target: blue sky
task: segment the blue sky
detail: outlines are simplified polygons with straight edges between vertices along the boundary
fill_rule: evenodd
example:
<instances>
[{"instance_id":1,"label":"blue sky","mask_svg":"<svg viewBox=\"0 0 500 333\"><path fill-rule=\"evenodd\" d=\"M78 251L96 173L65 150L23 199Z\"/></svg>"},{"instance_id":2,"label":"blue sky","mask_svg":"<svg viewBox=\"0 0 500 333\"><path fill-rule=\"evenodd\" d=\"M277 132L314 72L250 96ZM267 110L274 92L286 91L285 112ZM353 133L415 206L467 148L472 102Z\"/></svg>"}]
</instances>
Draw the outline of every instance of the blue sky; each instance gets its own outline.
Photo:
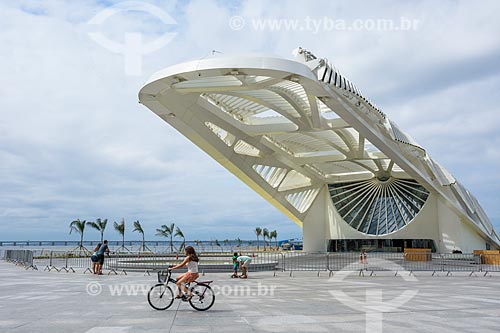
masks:
<instances>
[{"instance_id":1,"label":"blue sky","mask_svg":"<svg viewBox=\"0 0 500 333\"><path fill-rule=\"evenodd\" d=\"M66 2L50 1L0 1L0 134L0 239L78 239L76 235L68 235L68 224L76 218L94 220L99 217L118 222L123 217L128 223L127 239L138 238L131 231L132 220L141 220L148 239L155 239L154 230L162 224L174 222L181 227L188 239L253 239L253 230L258 226L277 230L280 238L297 237L301 232L297 226L147 109L137 103L137 92L152 73L170 65L207 56L214 50L224 53L265 53L289 58L293 49L302 46L331 61L386 113L425 148L431 156L446 168L476 196L496 226L500 230L500 183L499 179L500 145L500 39L499 2L493 1L425 1L311 1L307 2L285 1L146 1L173 18L177 24L166 24L150 13L131 11L117 13L98 26L87 24L94 16L118 2ZM125 75L123 55L109 51L88 36L97 30L116 43L123 43L126 33L139 32L146 44L169 32L176 36L159 50L143 56L140 75ZM389 19L399 23L401 17L418 21L417 28L411 31L351 30L329 29L324 22L343 19L348 25L357 20ZM303 24L308 19L322 24L320 29L257 29L254 22L267 19L295 20ZM233 16L242 17L246 25L238 31L230 27ZM85 238L99 238L97 231L89 231ZM118 235L109 228L108 239L119 239Z\"/></svg>"}]
</instances>

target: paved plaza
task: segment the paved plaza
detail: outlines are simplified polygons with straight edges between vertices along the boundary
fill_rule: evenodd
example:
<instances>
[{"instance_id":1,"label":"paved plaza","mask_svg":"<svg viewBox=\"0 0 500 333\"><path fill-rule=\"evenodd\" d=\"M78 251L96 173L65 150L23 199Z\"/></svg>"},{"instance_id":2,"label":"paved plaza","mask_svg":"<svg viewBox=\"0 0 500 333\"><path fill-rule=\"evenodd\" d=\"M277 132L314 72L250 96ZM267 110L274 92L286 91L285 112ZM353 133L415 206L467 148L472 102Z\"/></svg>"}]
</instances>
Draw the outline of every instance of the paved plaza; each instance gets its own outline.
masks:
<instances>
[{"instance_id":1,"label":"paved plaza","mask_svg":"<svg viewBox=\"0 0 500 333\"><path fill-rule=\"evenodd\" d=\"M442 274L433 277L430 272L422 272L412 276L406 273L378 272L373 277L338 273L331 277L324 272L294 272L292 278L289 272L279 272L276 277L270 272L253 273L248 280L230 279L229 274L219 273L208 274L200 279L214 280L214 289L217 294L215 305L206 312L196 312L188 304L176 300L172 307L164 311L156 311L149 306L145 293L156 281L155 275L145 276L141 273L130 273L126 275L93 276L79 271L75 273L33 271L0 260L0 332L86 332L90 333L147 332L396 332L403 330L407 332L498 332L500 325L500 274L493 274L485 277L481 274L469 277L467 273Z\"/></svg>"}]
</instances>

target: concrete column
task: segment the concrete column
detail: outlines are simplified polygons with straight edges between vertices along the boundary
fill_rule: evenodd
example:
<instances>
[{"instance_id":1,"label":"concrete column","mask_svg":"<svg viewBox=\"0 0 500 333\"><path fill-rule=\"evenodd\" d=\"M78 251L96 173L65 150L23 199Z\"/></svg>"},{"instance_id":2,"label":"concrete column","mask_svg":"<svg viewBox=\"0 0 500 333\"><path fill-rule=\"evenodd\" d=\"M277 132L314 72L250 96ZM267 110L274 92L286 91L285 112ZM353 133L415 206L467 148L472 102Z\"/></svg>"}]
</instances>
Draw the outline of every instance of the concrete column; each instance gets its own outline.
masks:
<instances>
[{"instance_id":1,"label":"concrete column","mask_svg":"<svg viewBox=\"0 0 500 333\"><path fill-rule=\"evenodd\" d=\"M328 216L327 213L327 200L329 200L327 186L324 186L318 194L303 222L303 250L306 252L323 252L327 250L326 238L327 232L326 232Z\"/></svg>"}]
</instances>

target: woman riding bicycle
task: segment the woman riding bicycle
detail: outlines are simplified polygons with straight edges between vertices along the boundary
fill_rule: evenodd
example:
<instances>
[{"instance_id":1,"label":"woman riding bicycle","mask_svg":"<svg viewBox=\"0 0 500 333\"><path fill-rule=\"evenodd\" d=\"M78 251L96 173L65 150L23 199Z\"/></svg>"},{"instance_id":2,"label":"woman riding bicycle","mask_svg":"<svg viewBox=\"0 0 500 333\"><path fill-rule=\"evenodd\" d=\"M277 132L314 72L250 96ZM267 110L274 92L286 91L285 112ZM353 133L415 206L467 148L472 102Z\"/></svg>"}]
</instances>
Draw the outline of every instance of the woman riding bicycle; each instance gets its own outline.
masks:
<instances>
[{"instance_id":1,"label":"woman riding bicycle","mask_svg":"<svg viewBox=\"0 0 500 333\"><path fill-rule=\"evenodd\" d=\"M185 301L189 301L193 296L191 292L185 286L185 284L195 281L199 277L198 270L198 264L199 260L196 253L194 248L191 246L187 246L185 249L185 253L186 257L182 263L173 266L168 269L171 270L181 268L187 265L188 271L178 276L176 280L176 284L178 288L178 294L175 298L181 298Z\"/></svg>"}]
</instances>

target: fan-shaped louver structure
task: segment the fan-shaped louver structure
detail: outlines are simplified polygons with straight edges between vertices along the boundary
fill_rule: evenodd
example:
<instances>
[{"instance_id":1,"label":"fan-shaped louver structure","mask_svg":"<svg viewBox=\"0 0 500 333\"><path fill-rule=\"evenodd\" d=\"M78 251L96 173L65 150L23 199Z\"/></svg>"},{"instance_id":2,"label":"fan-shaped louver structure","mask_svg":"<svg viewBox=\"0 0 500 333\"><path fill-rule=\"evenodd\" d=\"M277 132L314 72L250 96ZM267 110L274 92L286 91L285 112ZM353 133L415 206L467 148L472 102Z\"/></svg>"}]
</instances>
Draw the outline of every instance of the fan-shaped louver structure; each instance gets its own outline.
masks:
<instances>
[{"instance_id":1,"label":"fan-shaped louver structure","mask_svg":"<svg viewBox=\"0 0 500 333\"><path fill-rule=\"evenodd\" d=\"M414 180L407 180L394 178L390 178L381 180L377 178L364 181L330 184L329 190L334 204L338 212L349 225L357 230L370 235L385 235L400 230L410 223L417 215L425 203L429 193L428 191Z\"/></svg>"},{"instance_id":2,"label":"fan-shaped louver structure","mask_svg":"<svg viewBox=\"0 0 500 333\"><path fill-rule=\"evenodd\" d=\"M500 240L487 216L475 198L442 167L428 155L422 147L392 121L328 60L318 58L306 50L298 49L295 60L253 56L239 56L210 58L177 65L156 73L140 91L139 100L165 121L175 128L303 228L305 250L349 250L356 246L387 247L391 250L423 244L441 252L449 252L455 249L466 251L499 246Z\"/></svg>"}]
</instances>

